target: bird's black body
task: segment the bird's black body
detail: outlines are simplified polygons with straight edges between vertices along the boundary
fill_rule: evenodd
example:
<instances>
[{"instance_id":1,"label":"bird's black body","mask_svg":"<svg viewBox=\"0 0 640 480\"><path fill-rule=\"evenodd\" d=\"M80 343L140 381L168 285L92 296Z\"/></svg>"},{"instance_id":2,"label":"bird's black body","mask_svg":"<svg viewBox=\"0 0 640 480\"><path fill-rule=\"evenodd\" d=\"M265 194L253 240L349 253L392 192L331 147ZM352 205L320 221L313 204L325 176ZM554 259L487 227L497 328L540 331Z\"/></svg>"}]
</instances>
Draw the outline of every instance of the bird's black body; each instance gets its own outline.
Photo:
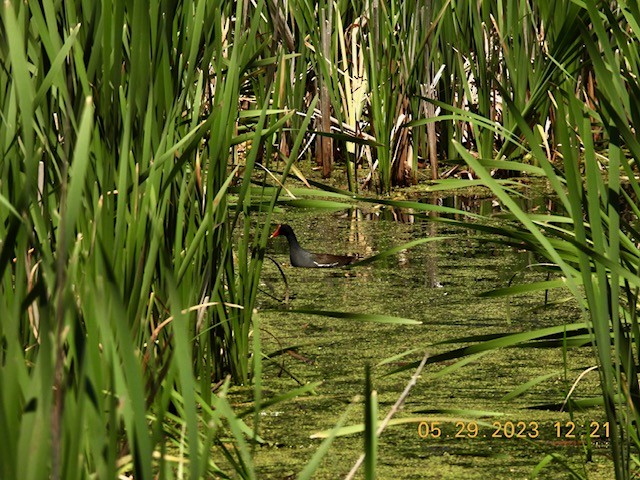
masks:
<instances>
[{"instance_id":1,"label":"bird's black body","mask_svg":"<svg viewBox=\"0 0 640 480\"><path fill-rule=\"evenodd\" d=\"M290 226L285 224L279 225L271 236L271 238L277 237L282 235L286 237L289 244L291 265L295 267L310 268L327 268L344 266L354 262L358 259L353 256L346 256L327 254L321 254L308 252L299 245L295 234Z\"/></svg>"}]
</instances>

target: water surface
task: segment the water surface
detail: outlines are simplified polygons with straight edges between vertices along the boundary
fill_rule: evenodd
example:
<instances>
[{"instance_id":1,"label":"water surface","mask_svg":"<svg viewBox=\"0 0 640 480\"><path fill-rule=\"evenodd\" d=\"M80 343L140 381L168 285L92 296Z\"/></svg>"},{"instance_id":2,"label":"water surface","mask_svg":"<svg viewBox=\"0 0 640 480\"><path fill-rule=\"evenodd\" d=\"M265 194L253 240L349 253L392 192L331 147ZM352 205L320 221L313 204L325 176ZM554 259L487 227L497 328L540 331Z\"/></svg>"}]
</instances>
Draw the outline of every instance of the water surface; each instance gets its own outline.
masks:
<instances>
[{"instance_id":1,"label":"water surface","mask_svg":"<svg viewBox=\"0 0 640 480\"><path fill-rule=\"evenodd\" d=\"M262 276L264 291L257 304L263 327L262 339L266 352L291 349L266 364L265 383L267 397L308 382L323 381L316 393L268 410L259 429L262 437L274 444L260 448L256 460L261 478L284 478L299 473L321 443L309 438L312 433L332 427L354 396L363 392L364 367L415 348L416 352L403 359L373 370L373 382L379 396L380 417L384 417L411 378L412 370L387 376L392 370L420 359L426 351L432 356L467 344L433 345L439 342L468 336L518 332L579 321L581 317L568 291L552 291L547 298L541 293L504 298L481 298L478 294L519 282L545 281L547 274L532 266L538 262L530 253L478 238L475 233L392 210L372 209L327 213L292 210L274 220L292 225L303 248L316 252L368 256L409 241L430 236L448 236L445 240L424 244L373 264L351 269L299 269L290 267L285 239L273 239L267 254L280 264L288 280L290 301L286 304L273 299L286 297L279 269L266 260ZM595 364L590 348L569 350L566 370L561 350L513 348L495 351L444 376L437 374L454 361L428 365L397 417L428 415L441 418L440 409L480 410L505 413L503 417L484 417L485 421L537 422L540 434L536 439L492 438L493 429L481 427L478 438L457 438L455 422L441 424L443 435L437 439L421 439L415 423L387 428L380 440L379 478L511 478L527 478L535 465L551 452L565 455L576 468L582 468L584 458L580 444L558 432L553 423L571 421L568 413L527 409L532 405L561 402L581 371ZM316 478L334 479L344 477L362 451L362 438L356 435L337 439ZM288 308L383 314L421 320L422 325L401 326L287 313ZM594 449L593 461L585 467L593 478L608 478L611 474L605 448ZM554 371L558 372L517 399L503 400L504 396L525 382ZM578 385L575 395L579 398L598 393L596 373L590 373ZM604 414L598 409L578 414L575 422L604 421ZM565 472L558 466L551 466L541 478L565 478ZM349 424L362 423L362 405L355 408ZM496 209L490 199L469 208ZM539 202L543 211L549 202Z\"/></svg>"}]
</instances>

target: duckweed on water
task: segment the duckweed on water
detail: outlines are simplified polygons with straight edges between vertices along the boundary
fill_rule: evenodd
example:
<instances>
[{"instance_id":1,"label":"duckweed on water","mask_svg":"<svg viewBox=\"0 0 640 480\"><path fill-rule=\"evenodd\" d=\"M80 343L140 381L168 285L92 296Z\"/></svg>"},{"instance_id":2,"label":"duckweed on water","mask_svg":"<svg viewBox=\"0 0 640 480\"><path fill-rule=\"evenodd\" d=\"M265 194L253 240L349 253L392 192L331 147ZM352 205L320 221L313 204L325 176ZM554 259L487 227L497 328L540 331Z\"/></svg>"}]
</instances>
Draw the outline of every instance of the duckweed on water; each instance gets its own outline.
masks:
<instances>
[{"instance_id":1,"label":"duckweed on water","mask_svg":"<svg viewBox=\"0 0 640 480\"><path fill-rule=\"evenodd\" d=\"M361 268L346 270L297 269L289 267L286 242L272 242L268 254L282 264L293 297L286 306L263 294L260 302L265 352L292 349L265 365L264 385L266 398L308 382L323 381L316 395L296 399L261 419L260 434L268 442L255 452L259 478L293 478L307 463L321 442L309 438L312 434L332 427L354 396L362 393L365 363L374 364L413 348L417 352L396 362L374 368L374 388L378 391L380 416L384 416L404 388L413 371L386 375L391 371L420 358L426 350L431 356L462 346L436 343L474 335L513 333L579 321L579 312L572 302L564 302L567 292L550 291L546 308L544 294L521 295L511 298L480 298L479 293L506 286L514 276L523 283L544 280L546 275L523 267L536 261L529 254L472 238L465 232L432 223L403 224L386 221L350 221L339 215L313 216L297 212L282 219L294 226L304 247L317 252L371 254L426 235L451 235L447 241L427 244ZM437 438L420 438L416 422L387 428L379 442L379 478L526 478L547 454L560 454L569 466L593 478L612 478L611 465L602 442L594 447L585 466L585 449L576 438L566 438L566 423L604 422L604 413L598 408L574 415L527 408L534 405L561 403L581 371L596 363L589 347L568 351L566 373L561 349L515 348L496 350L444 376L437 373L455 361L428 365L397 417L444 417L442 410L478 410L503 413L502 417L482 418L489 426L479 426L476 438L468 438L475 425L468 415L448 415L453 421L440 423L441 435ZM336 479L345 476L362 451L362 439L358 434L336 439L316 478ZM287 308L387 314L422 321L418 326L397 326L287 313ZM284 298L284 288L279 271L267 261L263 271L264 289ZM599 394L597 373L587 374L577 386L577 398ZM503 396L536 377L555 372L552 376L516 398L504 401ZM558 464L543 469L539 478L564 478L570 473ZM505 425L525 426L530 438L517 438ZM362 406L354 410L347 424L362 423ZM238 389L236 396L244 399L251 393ZM467 423L454 422L464 416Z\"/></svg>"}]
</instances>

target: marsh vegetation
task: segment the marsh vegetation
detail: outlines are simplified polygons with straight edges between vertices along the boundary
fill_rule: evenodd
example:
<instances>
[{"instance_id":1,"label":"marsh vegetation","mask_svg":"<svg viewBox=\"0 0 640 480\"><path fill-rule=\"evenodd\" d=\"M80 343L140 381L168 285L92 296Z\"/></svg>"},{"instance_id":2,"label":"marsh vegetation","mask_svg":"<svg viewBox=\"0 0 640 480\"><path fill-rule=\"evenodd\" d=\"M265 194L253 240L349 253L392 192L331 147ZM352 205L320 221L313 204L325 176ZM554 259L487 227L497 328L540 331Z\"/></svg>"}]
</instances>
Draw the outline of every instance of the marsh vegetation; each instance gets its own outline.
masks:
<instances>
[{"instance_id":1,"label":"marsh vegetation","mask_svg":"<svg viewBox=\"0 0 640 480\"><path fill-rule=\"evenodd\" d=\"M332 478L346 474L363 452L361 472L367 478L430 474L434 477L536 475L627 479L638 475L639 413L637 299L640 286L638 144L640 12L632 3L591 1L519 2L241 1L69 2L5 0L1 9L0 42L0 428L6 439L0 455L0 478ZM279 221L294 224L314 249L367 257L346 271L292 270L268 235ZM423 425L489 429L495 419L544 427L542 438L437 440L428 436ZM555 422L580 424L575 438L557 432ZM593 438L582 425L594 421L607 435ZM277 456L287 471L267 463L269 455Z\"/></svg>"}]
</instances>

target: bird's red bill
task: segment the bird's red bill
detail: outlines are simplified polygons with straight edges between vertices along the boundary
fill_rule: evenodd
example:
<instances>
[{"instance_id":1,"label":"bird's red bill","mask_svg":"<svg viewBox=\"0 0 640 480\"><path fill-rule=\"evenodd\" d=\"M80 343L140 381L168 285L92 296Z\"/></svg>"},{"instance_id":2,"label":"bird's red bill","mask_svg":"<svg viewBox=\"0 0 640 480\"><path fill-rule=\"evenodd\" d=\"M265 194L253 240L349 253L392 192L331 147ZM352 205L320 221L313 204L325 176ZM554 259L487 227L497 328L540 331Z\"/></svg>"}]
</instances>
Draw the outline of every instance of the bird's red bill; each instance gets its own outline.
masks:
<instances>
[{"instance_id":1,"label":"bird's red bill","mask_svg":"<svg viewBox=\"0 0 640 480\"><path fill-rule=\"evenodd\" d=\"M274 231L270 237L270 238L274 238L279 236L280 232L281 225L278 225L278 226L275 231Z\"/></svg>"}]
</instances>

